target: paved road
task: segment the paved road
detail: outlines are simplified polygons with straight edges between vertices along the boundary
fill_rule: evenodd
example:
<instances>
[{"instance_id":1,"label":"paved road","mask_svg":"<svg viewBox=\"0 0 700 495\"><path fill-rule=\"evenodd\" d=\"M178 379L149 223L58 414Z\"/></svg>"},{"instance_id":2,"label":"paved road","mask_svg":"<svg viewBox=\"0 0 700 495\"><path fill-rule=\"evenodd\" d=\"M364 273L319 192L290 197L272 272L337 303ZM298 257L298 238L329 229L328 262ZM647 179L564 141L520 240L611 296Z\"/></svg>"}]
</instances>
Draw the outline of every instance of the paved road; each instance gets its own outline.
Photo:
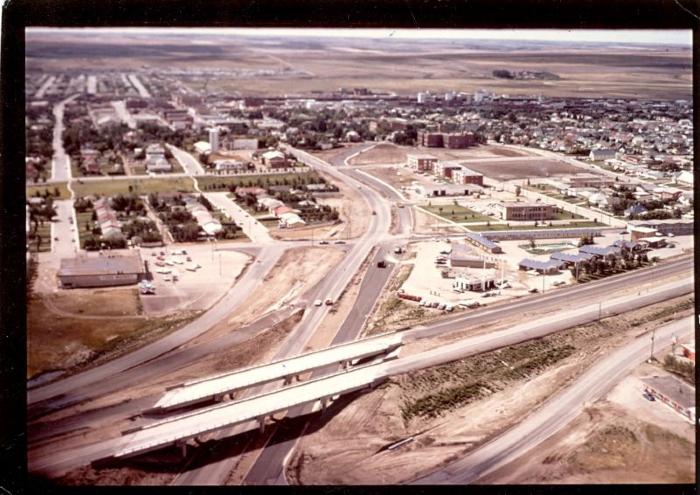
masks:
<instances>
[{"instance_id":1,"label":"paved road","mask_svg":"<svg viewBox=\"0 0 700 495\"><path fill-rule=\"evenodd\" d=\"M589 305L575 312L563 311L550 317L527 323L489 334L476 336L434 349L388 362L383 366L385 375L390 376L439 365L479 353L489 351L531 339L538 338L550 333L595 320L601 315L606 316L638 308L694 291L692 278L683 282L667 284L643 296L624 296L611 301L603 307L603 311L599 313L598 304ZM277 430L246 478L248 483L284 483L283 471L284 461L294 448L305 427L305 422L299 422L289 431ZM55 475L65 470L108 455L122 443L119 438L107 441L98 451L92 446L62 451L58 455L46 446L30 450L30 463L32 471L46 470ZM179 478L179 484L213 484L222 483L217 477L223 476L225 480L230 472L230 459L224 459L186 473ZM34 440L51 437L51 427L57 430L75 430L81 427L82 423L73 418L45 424L40 431L33 433ZM104 421L104 414L123 415L134 409L124 404L117 404L100 413ZM286 416L292 418L311 413L312 405L291 409ZM158 397L135 399L134 407L149 407ZM252 426L248 424L226 431L230 435L249 430ZM178 361L180 357L191 357L184 351L179 355L166 356L161 359ZM342 329L332 343L336 344L345 340ZM199 348L200 353L212 352L212 348ZM156 372L157 368L146 364L144 369L151 368L150 373ZM350 323L346 326L351 333L354 325ZM330 369L313 375L318 376Z\"/></svg>"},{"instance_id":2,"label":"paved road","mask_svg":"<svg viewBox=\"0 0 700 495\"><path fill-rule=\"evenodd\" d=\"M81 390L85 387L113 377L119 373L162 355L202 334L238 308L249 294L262 284L265 276L276 263L286 249L282 246L273 245L262 248L258 259L260 263L255 262L250 265L244 274L229 292L216 303L212 308L196 319L161 339L135 351L101 365L61 380L28 391L28 404L31 405L54 398L50 405L55 407L76 402L84 398Z\"/></svg>"},{"instance_id":3,"label":"paved road","mask_svg":"<svg viewBox=\"0 0 700 495\"><path fill-rule=\"evenodd\" d=\"M43 98L44 95L49 88L54 82L56 78L55 76L49 76L46 80L37 91L34 96L34 97L38 99Z\"/></svg>"},{"instance_id":4,"label":"paved road","mask_svg":"<svg viewBox=\"0 0 700 495\"><path fill-rule=\"evenodd\" d=\"M53 204L56 210L57 215L51 223L51 252L56 259L75 257L79 244L78 232L75 223L76 219L72 200L55 200Z\"/></svg>"},{"instance_id":5,"label":"paved road","mask_svg":"<svg viewBox=\"0 0 700 495\"><path fill-rule=\"evenodd\" d=\"M241 226L244 232L253 242L261 244L270 244L276 241L271 237L267 228L227 196L228 192L208 192L203 195L211 202L213 206L227 214L231 218L239 225Z\"/></svg>"},{"instance_id":6,"label":"paved road","mask_svg":"<svg viewBox=\"0 0 700 495\"><path fill-rule=\"evenodd\" d=\"M72 177L70 159L63 148L62 135L64 127L63 119L65 104L75 98L77 95L72 96L60 102L54 106L53 113L55 121L53 136L53 143L54 155L52 161L52 168L51 181L69 181Z\"/></svg>"},{"instance_id":7,"label":"paved road","mask_svg":"<svg viewBox=\"0 0 700 495\"><path fill-rule=\"evenodd\" d=\"M349 252L337 266L311 291L306 293L307 303L317 298L322 299L330 298L335 301L339 298L377 242L385 237L390 227L391 215L388 203L373 189L364 187L356 180L338 171L331 165L303 151L288 148L296 157L307 165L330 175L357 189L376 214L371 217L367 232L351 246ZM283 343L273 359L279 359L301 353L308 342L314 334L330 309L327 305L318 307L309 305L302 320L294 331ZM175 485L219 485L225 483L237 459L233 457L222 459L212 463L204 463L202 467L185 472L176 479ZM234 427L215 435L215 438L224 438L242 432L242 427ZM251 393L260 393L275 388L276 384L272 383L255 389ZM277 458L278 464L283 465L283 459Z\"/></svg>"},{"instance_id":8,"label":"paved road","mask_svg":"<svg viewBox=\"0 0 700 495\"><path fill-rule=\"evenodd\" d=\"M466 484L471 483L522 456L541 443L561 430L582 412L585 404L593 402L600 398L635 367L649 356L651 341L647 336L642 336L621 348L593 366L562 392L555 395L536 411L515 427L455 462L434 473L415 480L416 484ZM670 345L673 335L682 336L690 335L694 329L693 318L689 317L657 328L655 336L655 345L657 349Z\"/></svg>"},{"instance_id":9,"label":"paved road","mask_svg":"<svg viewBox=\"0 0 700 495\"><path fill-rule=\"evenodd\" d=\"M151 95L139 79L137 75L131 73L128 77L134 87L138 92L140 97L145 98L150 98Z\"/></svg>"},{"instance_id":10,"label":"paved road","mask_svg":"<svg viewBox=\"0 0 700 495\"><path fill-rule=\"evenodd\" d=\"M116 101L112 101L111 104L115 111L122 121L124 123L131 129L136 129L137 125L135 120L127 108L124 100L120 100Z\"/></svg>"},{"instance_id":11,"label":"paved road","mask_svg":"<svg viewBox=\"0 0 700 495\"><path fill-rule=\"evenodd\" d=\"M194 158L191 154L186 151L169 144L166 144L178 162L184 169L186 175L203 175L206 173L200 162ZM175 174L167 174L171 176Z\"/></svg>"}]
</instances>

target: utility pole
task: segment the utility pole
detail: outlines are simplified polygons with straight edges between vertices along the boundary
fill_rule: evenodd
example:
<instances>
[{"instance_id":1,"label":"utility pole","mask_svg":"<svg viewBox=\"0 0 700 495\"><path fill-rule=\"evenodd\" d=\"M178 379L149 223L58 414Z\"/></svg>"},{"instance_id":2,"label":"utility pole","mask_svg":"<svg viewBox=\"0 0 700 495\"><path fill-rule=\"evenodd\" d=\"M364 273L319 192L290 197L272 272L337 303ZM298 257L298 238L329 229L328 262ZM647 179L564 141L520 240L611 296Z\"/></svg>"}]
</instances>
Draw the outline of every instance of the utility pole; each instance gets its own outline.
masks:
<instances>
[{"instance_id":1,"label":"utility pole","mask_svg":"<svg viewBox=\"0 0 700 495\"><path fill-rule=\"evenodd\" d=\"M653 359L654 350L655 332L655 327L652 331L651 340L651 346L649 362L651 362Z\"/></svg>"}]
</instances>

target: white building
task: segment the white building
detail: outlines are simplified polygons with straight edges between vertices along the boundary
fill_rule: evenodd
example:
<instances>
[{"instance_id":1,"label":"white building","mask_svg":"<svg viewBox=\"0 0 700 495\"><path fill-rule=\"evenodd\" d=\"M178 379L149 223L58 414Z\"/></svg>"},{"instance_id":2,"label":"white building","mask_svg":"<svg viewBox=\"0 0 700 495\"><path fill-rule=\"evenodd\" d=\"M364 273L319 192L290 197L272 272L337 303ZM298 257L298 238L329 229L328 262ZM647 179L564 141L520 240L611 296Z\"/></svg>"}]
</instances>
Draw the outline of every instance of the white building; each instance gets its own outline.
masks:
<instances>
[{"instance_id":1,"label":"white building","mask_svg":"<svg viewBox=\"0 0 700 495\"><path fill-rule=\"evenodd\" d=\"M210 129L209 130L209 143L211 152L214 153L219 150L219 129L215 127Z\"/></svg>"}]
</instances>

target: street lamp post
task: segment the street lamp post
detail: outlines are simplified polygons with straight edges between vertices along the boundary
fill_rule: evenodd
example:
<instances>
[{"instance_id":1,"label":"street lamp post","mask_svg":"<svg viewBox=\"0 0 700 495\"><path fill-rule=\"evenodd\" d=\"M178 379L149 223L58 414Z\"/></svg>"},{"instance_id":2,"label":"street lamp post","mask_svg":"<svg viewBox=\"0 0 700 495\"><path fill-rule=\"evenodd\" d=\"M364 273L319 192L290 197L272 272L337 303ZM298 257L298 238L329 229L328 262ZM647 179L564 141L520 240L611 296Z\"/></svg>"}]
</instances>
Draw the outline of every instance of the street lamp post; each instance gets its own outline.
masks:
<instances>
[{"instance_id":1,"label":"street lamp post","mask_svg":"<svg viewBox=\"0 0 700 495\"><path fill-rule=\"evenodd\" d=\"M650 363L653 359L654 350L655 334L655 328L652 330L651 341L650 357L649 359Z\"/></svg>"}]
</instances>

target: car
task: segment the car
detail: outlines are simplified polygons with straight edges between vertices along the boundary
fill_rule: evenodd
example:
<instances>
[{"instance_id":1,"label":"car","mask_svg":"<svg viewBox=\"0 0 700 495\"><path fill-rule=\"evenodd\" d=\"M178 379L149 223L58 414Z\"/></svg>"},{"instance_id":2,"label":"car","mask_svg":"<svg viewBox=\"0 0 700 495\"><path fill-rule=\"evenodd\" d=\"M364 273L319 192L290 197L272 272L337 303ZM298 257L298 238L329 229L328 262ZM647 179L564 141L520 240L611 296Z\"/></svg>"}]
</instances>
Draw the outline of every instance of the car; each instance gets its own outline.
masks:
<instances>
[{"instance_id":1,"label":"car","mask_svg":"<svg viewBox=\"0 0 700 495\"><path fill-rule=\"evenodd\" d=\"M190 256L187 256L186 259L186 261L191 262L192 260Z\"/></svg>"},{"instance_id":2,"label":"car","mask_svg":"<svg viewBox=\"0 0 700 495\"><path fill-rule=\"evenodd\" d=\"M164 251L160 251L160 256L165 256L166 253Z\"/></svg>"},{"instance_id":3,"label":"car","mask_svg":"<svg viewBox=\"0 0 700 495\"><path fill-rule=\"evenodd\" d=\"M372 215L376 215L376 211L373 210L372 213Z\"/></svg>"},{"instance_id":4,"label":"car","mask_svg":"<svg viewBox=\"0 0 700 495\"><path fill-rule=\"evenodd\" d=\"M489 292L485 292L481 294L480 297L483 298L491 297L492 294Z\"/></svg>"},{"instance_id":5,"label":"car","mask_svg":"<svg viewBox=\"0 0 700 495\"><path fill-rule=\"evenodd\" d=\"M655 397L652 394L645 390L643 394L643 397L649 401L655 401Z\"/></svg>"},{"instance_id":6,"label":"car","mask_svg":"<svg viewBox=\"0 0 700 495\"><path fill-rule=\"evenodd\" d=\"M385 268L386 266L386 262L383 260L381 260L377 262L377 267L380 268Z\"/></svg>"},{"instance_id":7,"label":"car","mask_svg":"<svg viewBox=\"0 0 700 495\"><path fill-rule=\"evenodd\" d=\"M151 255L152 256L157 256L157 253L156 252L152 252Z\"/></svg>"},{"instance_id":8,"label":"car","mask_svg":"<svg viewBox=\"0 0 700 495\"><path fill-rule=\"evenodd\" d=\"M317 306L317 307L322 305L323 304L321 300L320 299L316 299L318 300L315 300L313 304L315 305L313 306Z\"/></svg>"},{"instance_id":9,"label":"car","mask_svg":"<svg viewBox=\"0 0 700 495\"><path fill-rule=\"evenodd\" d=\"M337 240L339 241L335 241L335 244L346 244L346 242L341 240Z\"/></svg>"},{"instance_id":10,"label":"car","mask_svg":"<svg viewBox=\"0 0 700 495\"><path fill-rule=\"evenodd\" d=\"M186 250L184 249L183 249L179 252L183 255L187 255L188 254Z\"/></svg>"},{"instance_id":11,"label":"car","mask_svg":"<svg viewBox=\"0 0 700 495\"><path fill-rule=\"evenodd\" d=\"M329 298L328 297L325 301L325 304L331 306L329 305L333 305L333 300Z\"/></svg>"},{"instance_id":12,"label":"car","mask_svg":"<svg viewBox=\"0 0 700 495\"><path fill-rule=\"evenodd\" d=\"M58 237L54 237L54 240L57 241L60 239Z\"/></svg>"},{"instance_id":13,"label":"car","mask_svg":"<svg viewBox=\"0 0 700 495\"><path fill-rule=\"evenodd\" d=\"M321 240L319 244L322 245L327 245L330 243L327 241L323 240L322 242Z\"/></svg>"},{"instance_id":14,"label":"car","mask_svg":"<svg viewBox=\"0 0 700 495\"><path fill-rule=\"evenodd\" d=\"M537 293L539 292L537 288L532 288L534 289L530 289L529 292L530 293Z\"/></svg>"},{"instance_id":15,"label":"car","mask_svg":"<svg viewBox=\"0 0 700 495\"><path fill-rule=\"evenodd\" d=\"M404 208L405 207L404 204L400 204L399 203L398 208Z\"/></svg>"},{"instance_id":16,"label":"car","mask_svg":"<svg viewBox=\"0 0 700 495\"><path fill-rule=\"evenodd\" d=\"M675 234L674 234L670 232L668 232L667 235L669 237L675 237Z\"/></svg>"}]
</instances>

